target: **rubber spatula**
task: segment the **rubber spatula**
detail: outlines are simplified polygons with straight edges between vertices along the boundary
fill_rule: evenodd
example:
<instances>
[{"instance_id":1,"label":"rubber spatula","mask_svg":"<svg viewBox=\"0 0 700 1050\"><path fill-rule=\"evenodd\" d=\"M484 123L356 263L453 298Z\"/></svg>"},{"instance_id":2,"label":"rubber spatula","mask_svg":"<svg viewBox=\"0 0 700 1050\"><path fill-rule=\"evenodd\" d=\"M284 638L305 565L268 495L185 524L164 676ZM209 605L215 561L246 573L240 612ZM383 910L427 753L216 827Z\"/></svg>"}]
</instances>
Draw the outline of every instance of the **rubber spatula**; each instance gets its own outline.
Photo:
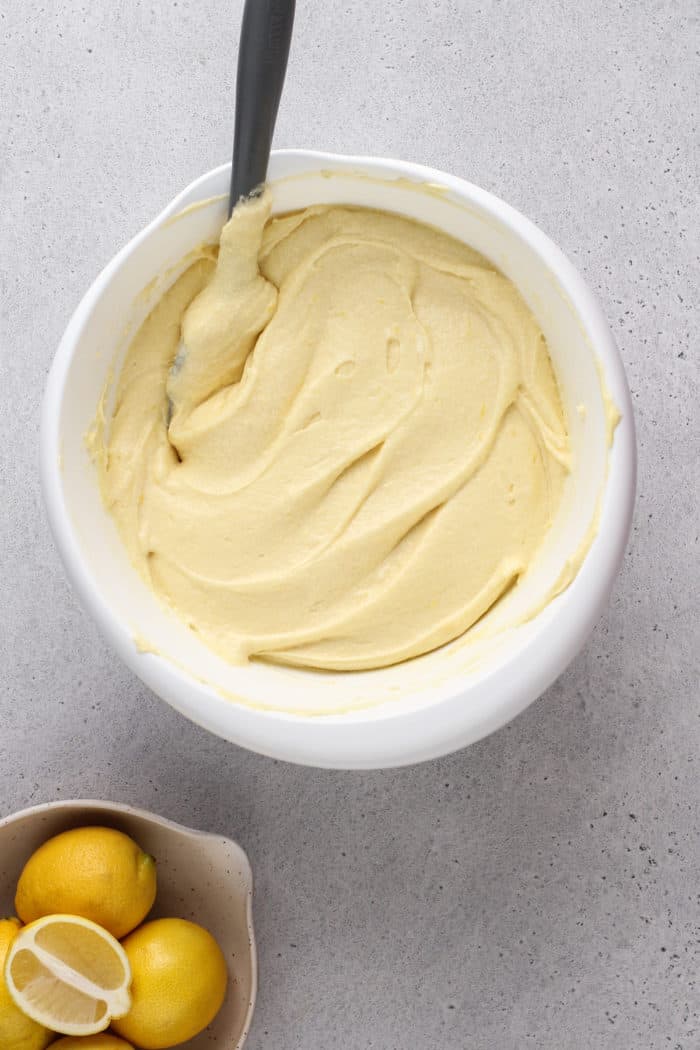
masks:
<instances>
[{"instance_id":1,"label":"rubber spatula","mask_svg":"<svg viewBox=\"0 0 700 1050\"><path fill-rule=\"evenodd\" d=\"M295 0L246 0L242 21L237 72L236 109L232 169L228 211L229 218L237 203L261 193L266 179L272 139L286 72L295 11ZM187 347L181 342L170 373L178 372L187 354ZM173 402L168 397L166 421L169 425L173 412Z\"/></svg>"},{"instance_id":2,"label":"rubber spatula","mask_svg":"<svg viewBox=\"0 0 700 1050\"><path fill-rule=\"evenodd\" d=\"M285 77L294 19L295 0L246 0L242 23L237 74L236 112L232 170L229 205L229 216L240 199L259 193L265 183L274 128Z\"/></svg>"}]
</instances>

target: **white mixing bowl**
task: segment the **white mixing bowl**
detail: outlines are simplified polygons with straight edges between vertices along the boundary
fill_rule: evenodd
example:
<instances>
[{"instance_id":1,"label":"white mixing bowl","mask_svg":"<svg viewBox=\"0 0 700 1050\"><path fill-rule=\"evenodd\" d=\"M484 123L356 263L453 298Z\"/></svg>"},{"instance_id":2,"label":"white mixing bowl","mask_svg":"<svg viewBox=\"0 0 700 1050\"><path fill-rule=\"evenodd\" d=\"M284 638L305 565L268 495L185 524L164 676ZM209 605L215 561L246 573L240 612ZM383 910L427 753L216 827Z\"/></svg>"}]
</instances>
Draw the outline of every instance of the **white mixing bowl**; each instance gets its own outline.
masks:
<instances>
[{"instance_id":1,"label":"white mixing bowl","mask_svg":"<svg viewBox=\"0 0 700 1050\"><path fill-rule=\"evenodd\" d=\"M234 668L209 651L184 624L162 607L131 566L112 520L101 502L96 472L83 444L109 376L117 374L126 348L138 325L179 271L185 255L204 241L216 241L225 217L229 167L224 165L194 182L116 256L94 282L69 323L50 371L43 411L41 453L43 492L54 536L70 578L83 603L125 662L147 685L186 716L220 736L260 753L310 765L344 768L372 768L417 762L459 749L503 725L535 699L576 655L605 605L627 541L634 499L636 454L631 403L621 361L601 309L577 271L545 234L510 206L480 188L438 171L399 161L335 156L299 150L273 153L269 174L276 213L319 203L350 203L399 212L444 230L486 254L520 288L546 335L568 418L574 463L557 519L536 562L523 580L467 636L427 655L393 667L345 674L320 673L256 663ZM590 533L597 514L598 532L572 585L518 627L511 625L540 602ZM605 388L622 415L609 446Z\"/></svg>"}]
</instances>

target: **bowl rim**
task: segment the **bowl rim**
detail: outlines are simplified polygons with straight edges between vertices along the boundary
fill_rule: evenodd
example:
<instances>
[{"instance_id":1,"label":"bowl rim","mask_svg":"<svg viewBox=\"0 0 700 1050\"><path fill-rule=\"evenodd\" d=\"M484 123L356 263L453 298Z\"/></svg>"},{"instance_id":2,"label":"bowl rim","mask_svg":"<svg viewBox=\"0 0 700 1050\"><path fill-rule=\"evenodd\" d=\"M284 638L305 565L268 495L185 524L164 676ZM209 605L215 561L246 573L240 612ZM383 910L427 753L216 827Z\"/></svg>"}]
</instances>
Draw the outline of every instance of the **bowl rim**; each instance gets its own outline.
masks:
<instances>
[{"instance_id":1,"label":"bowl rim","mask_svg":"<svg viewBox=\"0 0 700 1050\"><path fill-rule=\"evenodd\" d=\"M599 531L572 585L557 598L557 630L549 635L543 657L541 632L535 632L522 648L508 656L475 687L456 675L436 687L430 704L406 712L390 701L377 707L343 714L311 715L248 706L221 695L216 689L157 654L137 652L129 625L112 611L96 586L84 559L64 496L61 471L55 468L60 456L60 413L71 360L85 320L117 269L152 230L191 203L203 199L201 189L230 170L230 164L221 165L195 179L117 253L90 286L71 317L51 365L43 399L40 440L41 487L50 527L68 576L81 601L127 666L150 688L193 722L224 738L269 757L325 768L383 768L410 764L460 750L506 724L536 699L562 672L581 647L607 603L629 538L636 488L636 440L631 398L622 361L603 311L583 277L555 243L535 223L497 196L463 179L434 168L390 158L340 155L317 150L273 150L273 157L299 167L392 178L439 185L479 207L525 242L554 276L583 323L590 346L621 415L609 456L607 479L602 492Z\"/></svg>"},{"instance_id":2,"label":"bowl rim","mask_svg":"<svg viewBox=\"0 0 700 1050\"><path fill-rule=\"evenodd\" d=\"M182 824L148 810L128 804L94 799L71 799L67 800L56 800L27 807L0 818L0 831L20 821L50 812L77 812L87 809L98 811L106 815L115 814L132 817L198 838L210 838L234 847L242 867L243 876L248 888L246 899L246 926L250 949L250 995L240 1036L231 1050L242 1050L251 1029L257 998L259 973L253 913L254 878L250 861L245 850L237 841L219 833L205 831Z\"/></svg>"}]
</instances>

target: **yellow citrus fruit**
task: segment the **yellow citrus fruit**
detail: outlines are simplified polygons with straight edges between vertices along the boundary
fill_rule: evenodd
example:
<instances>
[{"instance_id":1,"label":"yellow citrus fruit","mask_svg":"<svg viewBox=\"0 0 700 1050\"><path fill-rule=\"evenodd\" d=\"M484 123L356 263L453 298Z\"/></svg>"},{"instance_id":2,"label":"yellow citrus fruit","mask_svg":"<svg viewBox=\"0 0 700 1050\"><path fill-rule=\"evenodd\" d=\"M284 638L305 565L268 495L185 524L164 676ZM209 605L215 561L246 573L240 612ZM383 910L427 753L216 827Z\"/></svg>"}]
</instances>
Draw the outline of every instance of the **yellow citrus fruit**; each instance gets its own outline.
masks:
<instances>
[{"instance_id":1,"label":"yellow citrus fruit","mask_svg":"<svg viewBox=\"0 0 700 1050\"><path fill-rule=\"evenodd\" d=\"M4 1050L44 1050L53 1037L53 1033L29 1018L18 1008L11 997L3 978L4 964L11 945L16 937L21 925L17 919L2 919L0 923L0 1047Z\"/></svg>"},{"instance_id":2,"label":"yellow citrus fruit","mask_svg":"<svg viewBox=\"0 0 700 1050\"><path fill-rule=\"evenodd\" d=\"M161 919L147 923L131 934L123 943L132 971L132 1006L130 1012L112 1024L115 1032L144 1050L162 1050L193 1038L212 1021L223 1004L227 983L227 969L223 953L210 933L200 926L182 919Z\"/></svg>"},{"instance_id":3,"label":"yellow citrus fruit","mask_svg":"<svg viewBox=\"0 0 700 1050\"><path fill-rule=\"evenodd\" d=\"M119 942L100 926L82 917L67 914L46 916L19 930L9 947L4 972L8 991L18 1008L36 1022L60 1034L77 1036L97 1034L107 1028L112 1018L124 1016L132 1006L129 991L131 973L127 956Z\"/></svg>"},{"instance_id":4,"label":"yellow citrus fruit","mask_svg":"<svg viewBox=\"0 0 700 1050\"><path fill-rule=\"evenodd\" d=\"M135 1050L130 1044L120 1038L109 1033L103 1033L92 1036L82 1037L64 1037L51 1044L52 1050Z\"/></svg>"},{"instance_id":5,"label":"yellow citrus fruit","mask_svg":"<svg viewBox=\"0 0 700 1050\"><path fill-rule=\"evenodd\" d=\"M52 1050L135 1050L130 1044L120 1038L109 1033L103 1033L92 1036L82 1037L63 1037L51 1045Z\"/></svg>"},{"instance_id":6,"label":"yellow citrus fruit","mask_svg":"<svg viewBox=\"0 0 700 1050\"><path fill-rule=\"evenodd\" d=\"M17 913L26 924L47 915L59 913L75 914L96 922L118 939L135 929L150 911L156 896L156 862L128 836L114 829L99 827L82 827L62 833L48 840L27 861L18 883L15 902Z\"/></svg>"}]
</instances>

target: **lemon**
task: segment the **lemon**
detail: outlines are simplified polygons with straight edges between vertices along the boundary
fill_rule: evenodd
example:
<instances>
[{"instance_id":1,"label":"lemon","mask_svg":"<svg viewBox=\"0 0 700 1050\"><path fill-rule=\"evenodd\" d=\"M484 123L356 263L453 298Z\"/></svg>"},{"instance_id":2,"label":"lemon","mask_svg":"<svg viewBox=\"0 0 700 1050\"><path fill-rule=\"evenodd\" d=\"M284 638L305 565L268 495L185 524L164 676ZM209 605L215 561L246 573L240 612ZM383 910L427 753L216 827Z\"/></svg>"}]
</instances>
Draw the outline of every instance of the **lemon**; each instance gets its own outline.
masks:
<instances>
[{"instance_id":1,"label":"lemon","mask_svg":"<svg viewBox=\"0 0 700 1050\"><path fill-rule=\"evenodd\" d=\"M52 1044L52 1050L135 1050L131 1045L118 1037L108 1033L98 1034L98 1035L83 1037L65 1037Z\"/></svg>"},{"instance_id":2,"label":"lemon","mask_svg":"<svg viewBox=\"0 0 700 1050\"><path fill-rule=\"evenodd\" d=\"M46 916L19 930L10 945L5 965L5 982L15 1005L36 1022L56 1032L67 1035L93 1035L107 1028L112 1018L123 1016L131 1007L129 989L131 974L128 959L120 943L100 926L84 918L68 914Z\"/></svg>"},{"instance_id":3,"label":"lemon","mask_svg":"<svg viewBox=\"0 0 700 1050\"><path fill-rule=\"evenodd\" d=\"M57 913L75 914L91 920L102 926L116 938L121 939L144 919L152 907L156 893L156 863L128 836L114 829L98 827L83 827L62 833L48 840L27 861L18 883L15 902L17 913L26 924L44 916Z\"/></svg>"},{"instance_id":4,"label":"lemon","mask_svg":"<svg viewBox=\"0 0 700 1050\"><path fill-rule=\"evenodd\" d=\"M0 923L0 1047L4 1050L44 1050L52 1038L52 1033L23 1014L15 1004L9 993L3 978L4 963L11 944L17 935L21 925L17 919L2 919Z\"/></svg>"},{"instance_id":5,"label":"lemon","mask_svg":"<svg viewBox=\"0 0 700 1050\"><path fill-rule=\"evenodd\" d=\"M210 933L200 926L182 919L161 919L147 923L131 934L123 943L132 971L132 1007L129 1013L113 1023L114 1032L145 1050L162 1050L193 1038L211 1022L218 1012L225 998L227 982L226 962L220 948Z\"/></svg>"}]
</instances>

